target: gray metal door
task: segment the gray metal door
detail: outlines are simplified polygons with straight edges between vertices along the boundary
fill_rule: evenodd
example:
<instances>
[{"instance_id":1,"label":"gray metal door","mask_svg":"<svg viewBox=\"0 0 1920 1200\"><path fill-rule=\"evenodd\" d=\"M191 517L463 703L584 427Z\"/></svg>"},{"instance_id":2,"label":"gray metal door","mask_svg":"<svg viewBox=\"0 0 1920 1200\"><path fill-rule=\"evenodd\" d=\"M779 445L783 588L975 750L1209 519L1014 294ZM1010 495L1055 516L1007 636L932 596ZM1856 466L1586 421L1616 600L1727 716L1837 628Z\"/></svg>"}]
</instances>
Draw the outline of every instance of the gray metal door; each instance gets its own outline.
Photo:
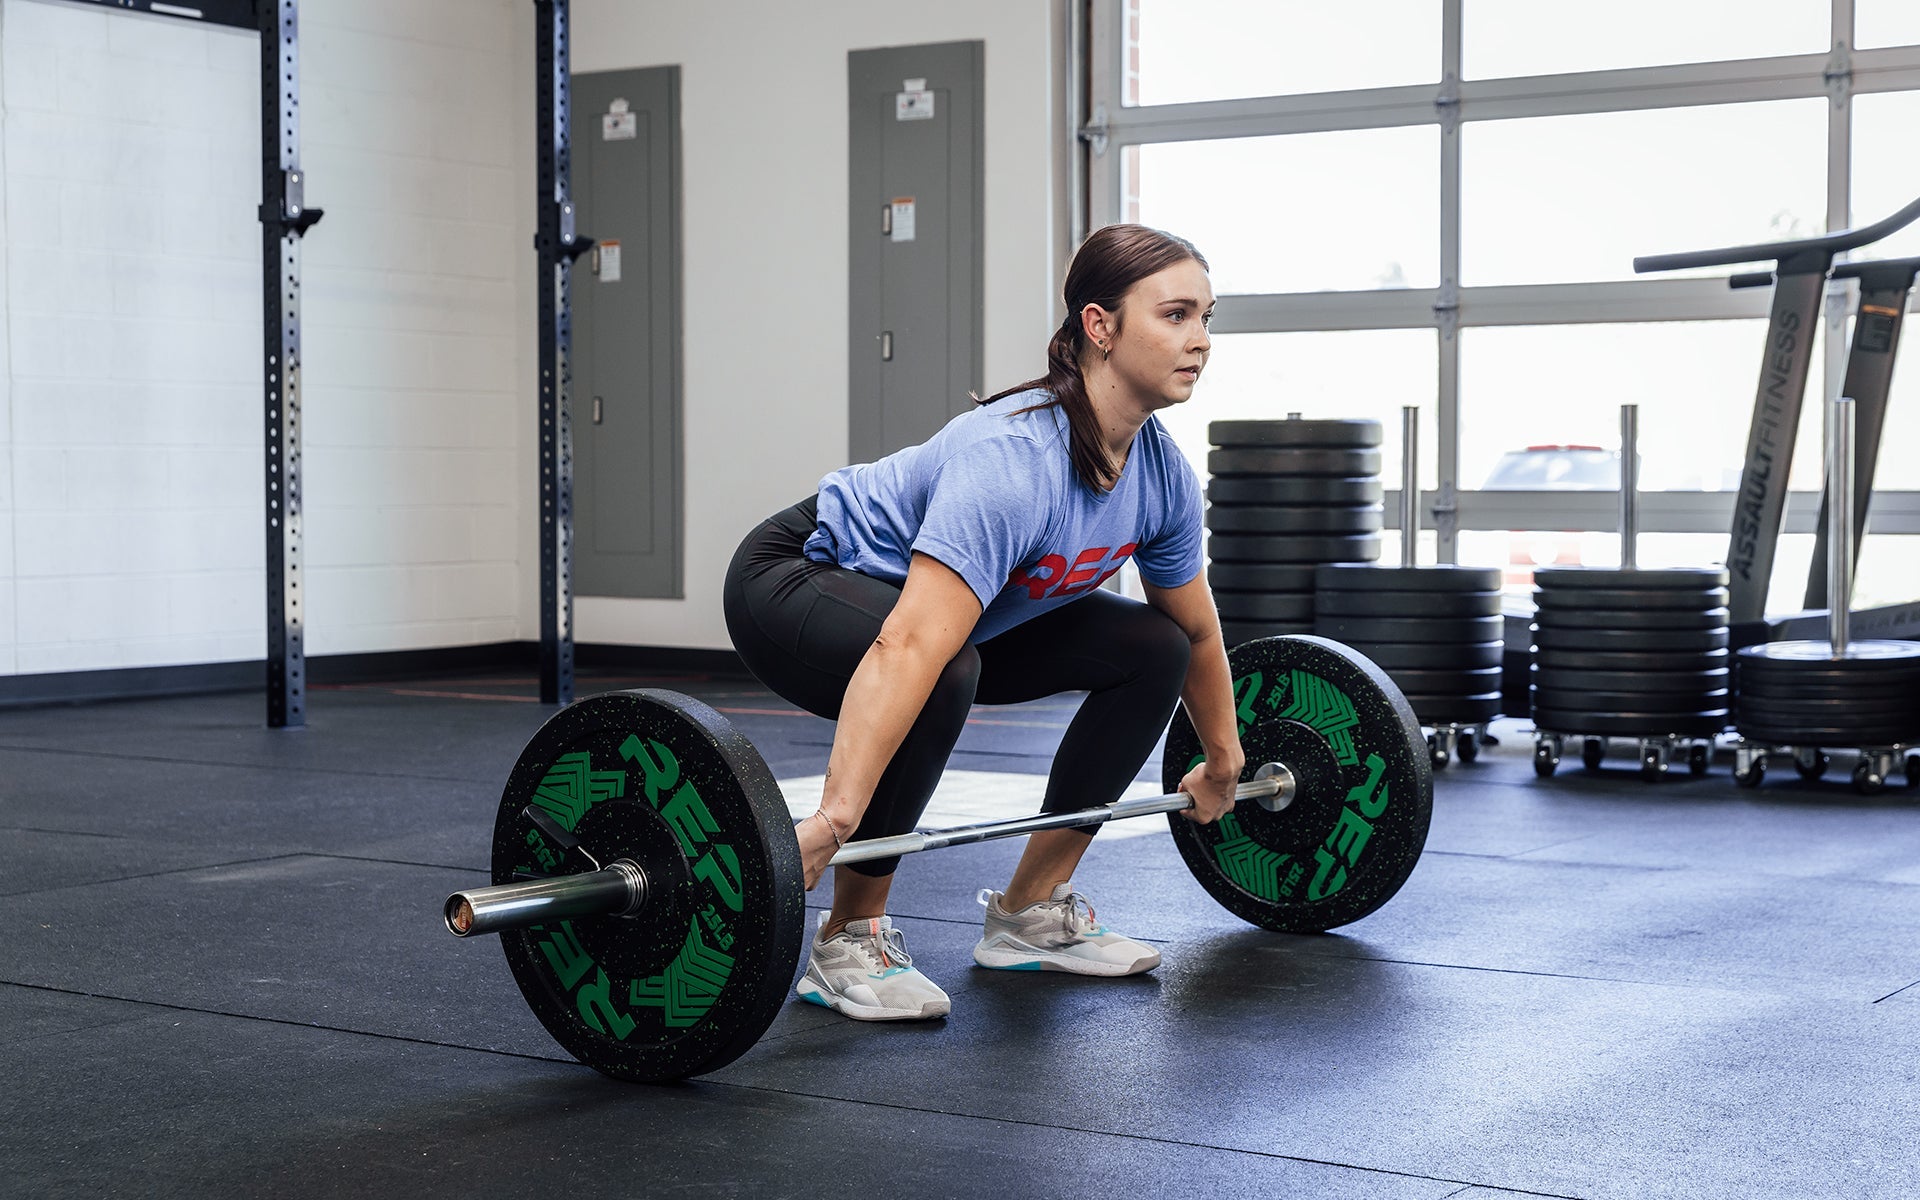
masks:
<instances>
[{"instance_id":1,"label":"gray metal door","mask_svg":"<svg viewBox=\"0 0 1920 1200\"><path fill-rule=\"evenodd\" d=\"M577 75L573 79L572 166L578 230L599 242L575 270L572 411L575 469L574 587L578 595L674 598L684 595L681 540L683 499L681 432L679 165L678 68L672 66Z\"/></svg>"},{"instance_id":2,"label":"gray metal door","mask_svg":"<svg viewBox=\"0 0 1920 1200\"><path fill-rule=\"evenodd\" d=\"M852 461L868 461L925 439L972 403L967 393L982 387L983 208L982 189L984 45L978 41L850 52L850 453Z\"/></svg>"}]
</instances>

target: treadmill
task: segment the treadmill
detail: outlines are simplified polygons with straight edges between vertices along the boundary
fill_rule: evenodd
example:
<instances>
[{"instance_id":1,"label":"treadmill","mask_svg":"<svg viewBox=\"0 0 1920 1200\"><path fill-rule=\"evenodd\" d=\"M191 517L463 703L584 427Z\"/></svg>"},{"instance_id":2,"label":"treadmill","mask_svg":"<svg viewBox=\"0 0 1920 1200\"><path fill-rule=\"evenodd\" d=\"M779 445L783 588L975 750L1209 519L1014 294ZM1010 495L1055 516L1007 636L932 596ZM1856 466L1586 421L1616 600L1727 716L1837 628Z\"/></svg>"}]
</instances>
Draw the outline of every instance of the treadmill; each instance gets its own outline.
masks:
<instances>
[{"instance_id":1,"label":"treadmill","mask_svg":"<svg viewBox=\"0 0 1920 1200\"><path fill-rule=\"evenodd\" d=\"M1804 239L1635 258L1635 272L1645 273L1776 260L1773 271L1737 274L1728 281L1733 288L1773 285L1774 291L1755 405L1733 517L1727 556L1733 646L1820 635L1825 626L1827 541L1825 515L1829 498L1825 492L1804 602L1808 612L1768 619L1766 604L1786 499L1789 473L1827 278L1860 280L1861 295L1842 393L1854 399L1857 413L1857 457L1854 473L1854 539L1863 538L1898 341L1909 296L1920 270L1920 257L1833 265L1835 256L1872 244L1920 219L1920 198L1890 215L1868 226ZM1920 636L1919 600L1856 613L1852 628L1860 637L1905 638Z\"/></svg>"}]
</instances>

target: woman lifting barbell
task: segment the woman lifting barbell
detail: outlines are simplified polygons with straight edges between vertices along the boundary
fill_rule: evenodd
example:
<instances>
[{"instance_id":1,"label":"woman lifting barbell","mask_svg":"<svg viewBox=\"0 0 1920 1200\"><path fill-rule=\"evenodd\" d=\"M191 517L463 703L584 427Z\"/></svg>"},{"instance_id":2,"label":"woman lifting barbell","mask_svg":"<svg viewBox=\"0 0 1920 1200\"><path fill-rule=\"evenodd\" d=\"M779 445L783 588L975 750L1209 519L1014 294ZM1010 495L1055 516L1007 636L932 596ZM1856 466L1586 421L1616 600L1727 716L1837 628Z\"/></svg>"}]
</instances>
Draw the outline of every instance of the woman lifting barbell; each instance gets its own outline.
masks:
<instances>
[{"instance_id":1,"label":"woman lifting barbell","mask_svg":"<svg viewBox=\"0 0 1920 1200\"><path fill-rule=\"evenodd\" d=\"M809 889L842 843L912 831L928 803L974 702L1010 705L1066 691L1088 691L1053 760L1042 812L1082 809L1118 799L1184 698L1207 757L1180 784L1193 798L1190 818L1209 823L1230 809L1243 762L1221 629L1202 571L1202 494L1196 475L1153 413L1189 399L1211 349L1207 328L1214 300L1206 262L1188 241L1136 224L1098 229L1074 255L1064 286L1068 316L1049 343L1047 374L986 399L921 445L827 475L815 495L761 523L742 543L728 570L724 605L730 636L748 668L777 695L837 723L821 806L796 828ZM981 891L985 931L973 954L980 966L1118 976L1153 969L1159 952L1103 927L1070 881L1092 831L1073 827L1033 833L1005 892ZM797 993L854 1019L929 1019L949 1012L948 996L916 969L884 910L897 858L842 865ZM1099 588L1130 557L1145 584L1145 605Z\"/></svg>"}]
</instances>

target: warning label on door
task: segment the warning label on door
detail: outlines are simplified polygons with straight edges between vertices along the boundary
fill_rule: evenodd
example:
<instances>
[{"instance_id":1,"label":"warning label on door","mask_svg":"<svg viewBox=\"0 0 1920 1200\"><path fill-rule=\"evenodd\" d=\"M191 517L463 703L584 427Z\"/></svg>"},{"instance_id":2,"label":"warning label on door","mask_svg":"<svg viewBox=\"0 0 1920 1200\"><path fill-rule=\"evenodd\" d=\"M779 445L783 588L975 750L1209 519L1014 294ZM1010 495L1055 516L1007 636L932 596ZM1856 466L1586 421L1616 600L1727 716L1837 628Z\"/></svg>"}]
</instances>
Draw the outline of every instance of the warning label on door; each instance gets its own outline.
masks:
<instances>
[{"instance_id":1,"label":"warning label on door","mask_svg":"<svg viewBox=\"0 0 1920 1200\"><path fill-rule=\"evenodd\" d=\"M602 115L602 137L607 141L636 139L638 128L638 114L630 110L629 102L623 98L613 100L609 112Z\"/></svg>"},{"instance_id":2,"label":"warning label on door","mask_svg":"<svg viewBox=\"0 0 1920 1200\"><path fill-rule=\"evenodd\" d=\"M907 90L896 93L896 121L929 120L935 116L934 92L924 89L918 90ZM908 82L921 83L925 81L914 80Z\"/></svg>"},{"instance_id":3,"label":"warning label on door","mask_svg":"<svg viewBox=\"0 0 1920 1200\"><path fill-rule=\"evenodd\" d=\"M916 202L914 197L894 197L890 202L891 213L890 240L894 242L910 242L915 240L915 216Z\"/></svg>"}]
</instances>

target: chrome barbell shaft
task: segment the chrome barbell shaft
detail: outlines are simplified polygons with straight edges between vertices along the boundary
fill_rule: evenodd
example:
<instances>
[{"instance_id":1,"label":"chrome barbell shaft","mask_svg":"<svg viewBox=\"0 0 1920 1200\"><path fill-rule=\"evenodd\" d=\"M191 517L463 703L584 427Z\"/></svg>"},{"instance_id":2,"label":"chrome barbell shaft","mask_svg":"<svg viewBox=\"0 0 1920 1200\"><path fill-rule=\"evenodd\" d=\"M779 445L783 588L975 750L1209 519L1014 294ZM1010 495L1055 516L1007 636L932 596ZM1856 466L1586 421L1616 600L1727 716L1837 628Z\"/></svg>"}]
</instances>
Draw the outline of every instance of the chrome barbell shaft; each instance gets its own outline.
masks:
<instances>
[{"instance_id":1,"label":"chrome barbell shaft","mask_svg":"<svg viewBox=\"0 0 1920 1200\"><path fill-rule=\"evenodd\" d=\"M644 906L648 891L646 875L636 864L622 859L596 871L466 890L449 896L443 910L446 926L455 936L471 937L576 917L633 914ZM879 859L939 848L1022 835L1050 829L1086 827L1134 817L1180 811L1191 806L1193 797L1181 791L1160 796L1120 800L1093 808L852 842L832 857L832 865ZM1263 764L1253 780L1237 785L1235 800L1253 800L1274 812L1291 804L1297 785L1292 772L1280 763Z\"/></svg>"},{"instance_id":2,"label":"chrome barbell shaft","mask_svg":"<svg viewBox=\"0 0 1920 1200\"><path fill-rule=\"evenodd\" d=\"M835 866L1057 829L1095 826L1114 820L1184 810L1192 805L1192 797L1181 791L1160 796L1118 801L1090 808L938 830L921 831L847 843L829 861ZM1257 778L1237 786L1235 800L1275 801L1270 806L1275 812L1291 803L1296 785L1292 772L1280 764L1265 764Z\"/></svg>"}]
</instances>

